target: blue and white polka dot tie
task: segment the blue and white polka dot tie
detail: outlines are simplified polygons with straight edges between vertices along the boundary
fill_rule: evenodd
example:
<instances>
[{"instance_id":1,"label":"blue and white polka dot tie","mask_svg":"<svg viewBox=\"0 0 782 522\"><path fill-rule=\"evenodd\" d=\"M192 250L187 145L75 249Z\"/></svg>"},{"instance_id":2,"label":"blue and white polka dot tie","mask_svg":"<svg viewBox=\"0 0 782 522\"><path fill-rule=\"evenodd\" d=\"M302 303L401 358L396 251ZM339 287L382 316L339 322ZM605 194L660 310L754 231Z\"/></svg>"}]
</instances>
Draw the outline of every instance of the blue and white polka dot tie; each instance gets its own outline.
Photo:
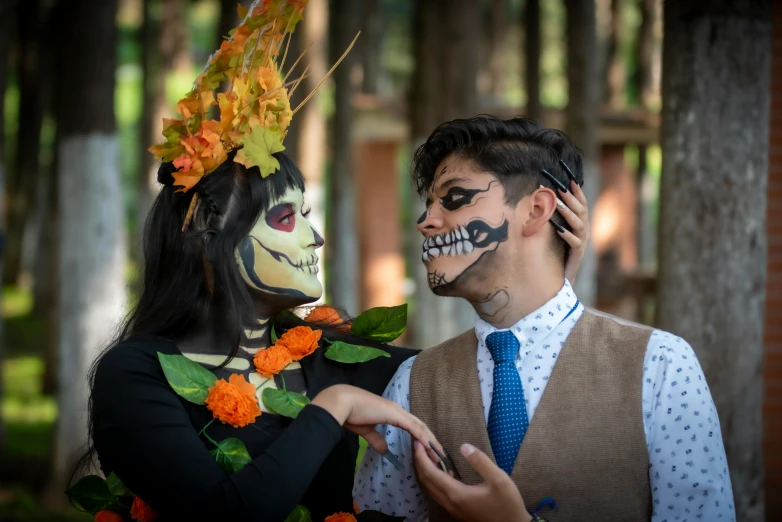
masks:
<instances>
[{"instance_id":1,"label":"blue and white polka dot tie","mask_svg":"<svg viewBox=\"0 0 782 522\"><path fill-rule=\"evenodd\" d=\"M490 334L485 341L495 364L493 376L494 386L487 427L490 443L498 466L507 473L511 474L521 444L529 424L521 378L514 361L521 345L511 331L498 331Z\"/></svg>"}]
</instances>

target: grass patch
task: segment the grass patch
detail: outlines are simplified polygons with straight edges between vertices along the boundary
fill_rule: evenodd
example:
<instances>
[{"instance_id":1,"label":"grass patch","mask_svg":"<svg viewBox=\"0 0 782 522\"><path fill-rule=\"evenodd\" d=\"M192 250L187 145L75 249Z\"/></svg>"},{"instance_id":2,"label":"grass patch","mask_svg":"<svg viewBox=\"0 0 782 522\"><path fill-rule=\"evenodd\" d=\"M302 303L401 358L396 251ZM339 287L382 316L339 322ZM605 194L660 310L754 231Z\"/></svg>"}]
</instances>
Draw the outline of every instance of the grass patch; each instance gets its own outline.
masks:
<instances>
[{"instance_id":1,"label":"grass patch","mask_svg":"<svg viewBox=\"0 0 782 522\"><path fill-rule=\"evenodd\" d=\"M5 386L1 407L7 434L5 452L8 458L22 459L27 458L49 458L51 434L56 416L56 400L52 397L42 395L41 391L44 366L41 357L17 357L3 361L3 382Z\"/></svg>"},{"instance_id":2,"label":"grass patch","mask_svg":"<svg viewBox=\"0 0 782 522\"><path fill-rule=\"evenodd\" d=\"M20 460L29 458L44 459L48 462L51 449L51 440L53 428L53 422L38 422L34 423L20 422L8 422L6 425L6 446L5 450L8 458Z\"/></svg>"},{"instance_id":3,"label":"grass patch","mask_svg":"<svg viewBox=\"0 0 782 522\"><path fill-rule=\"evenodd\" d=\"M3 326L4 357L9 358L19 357L42 356L45 349L45 320L40 317L36 317L28 315L23 315L5 319Z\"/></svg>"},{"instance_id":4,"label":"grass patch","mask_svg":"<svg viewBox=\"0 0 782 522\"><path fill-rule=\"evenodd\" d=\"M5 491L0 490L0 520L7 522L14 522L18 521L31 522L85 522L94 519L91 515L78 511L73 508L64 513L58 514L48 512L40 508L35 498L23 490L19 489L12 489Z\"/></svg>"},{"instance_id":5,"label":"grass patch","mask_svg":"<svg viewBox=\"0 0 782 522\"><path fill-rule=\"evenodd\" d=\"M2 301L2 314L5 320L25 316L31 312L33 304L33 298L32 293L28 290L19 288L15 286L8 286L3 288Z\"/></svg>"}]
</instances>

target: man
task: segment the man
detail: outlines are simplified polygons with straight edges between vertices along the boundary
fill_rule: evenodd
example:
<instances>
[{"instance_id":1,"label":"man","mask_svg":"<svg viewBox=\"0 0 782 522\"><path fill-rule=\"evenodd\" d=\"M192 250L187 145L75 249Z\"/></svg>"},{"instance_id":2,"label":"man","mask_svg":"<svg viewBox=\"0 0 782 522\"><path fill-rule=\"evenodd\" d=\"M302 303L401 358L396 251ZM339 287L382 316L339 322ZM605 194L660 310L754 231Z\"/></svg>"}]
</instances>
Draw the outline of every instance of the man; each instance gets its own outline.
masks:
<instances>
[{"instance_id":1,"label":"man","mask_svg":"<svg viewBox=\"0 0 782 522\"><path fill-rule=\"evenodd\" d=\"M415 155L414 177L419 193L427 197L427 210L417 225L424 237L423 256L431 288L437 295L467 299L476 310L475 328L417 356L401 366L383 394L426 422L450 456L465 486L454 494L454 480L443 475L433 480L430 467L420 459L416 467L409 435L390 426L382 429L391 450L401 458L400 470L369 449L355 479L355 499L360 509L377 509L409 520L497 520L490 510L484 519L462 510L459 493L470 492L473 506L479 497L499 504L506 498L481 482L487 466L473 470L467 458L485 452L512 480L528 508L551 496L558 510L543 515L548 520L621 520L626 521L735 520L733 499L718 417L697 358L684 339L583 308L563 274L568 252L563 237L560 198L572 198L565 187L583 183L581 154L562 133L523 119L503 120L484 116L450 122L438 127ZM415 474L430 490L424 496Z\"/></svg>"}]
</instances>

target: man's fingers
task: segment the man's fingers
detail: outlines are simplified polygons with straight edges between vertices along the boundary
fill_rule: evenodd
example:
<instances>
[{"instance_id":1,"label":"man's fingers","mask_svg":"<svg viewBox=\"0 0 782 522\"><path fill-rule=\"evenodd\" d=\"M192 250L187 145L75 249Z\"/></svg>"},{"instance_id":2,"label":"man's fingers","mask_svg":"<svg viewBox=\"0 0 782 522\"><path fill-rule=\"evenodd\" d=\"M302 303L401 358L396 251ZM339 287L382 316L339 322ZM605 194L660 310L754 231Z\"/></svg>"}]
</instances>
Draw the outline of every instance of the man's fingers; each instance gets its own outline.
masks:
<instances>
[{"instance_id":1,"label":"man's fingers","mask_svg":"<svg viewBox=\"0 0 782 522\"><path fill-rule=\"evenodd\" d=\"M463 444L461 447L461 452L468 462L483 478L487 483L495 483L499 479L503 478L506 474L484 453L470 444Z\"/></svg>"},{"instance_id":2,"label":"man's fingers","mask_svg":"<svg viewBox=\"0 0 782 522\"><path fill-rule=\"evenodd\" d=\"M387 443L383 437L373 429L369 429L367 432L362 434L363 438L367 441L368 445L378 453L383 454L388 451L388 447Z\"/></svg>"}]
</instances>

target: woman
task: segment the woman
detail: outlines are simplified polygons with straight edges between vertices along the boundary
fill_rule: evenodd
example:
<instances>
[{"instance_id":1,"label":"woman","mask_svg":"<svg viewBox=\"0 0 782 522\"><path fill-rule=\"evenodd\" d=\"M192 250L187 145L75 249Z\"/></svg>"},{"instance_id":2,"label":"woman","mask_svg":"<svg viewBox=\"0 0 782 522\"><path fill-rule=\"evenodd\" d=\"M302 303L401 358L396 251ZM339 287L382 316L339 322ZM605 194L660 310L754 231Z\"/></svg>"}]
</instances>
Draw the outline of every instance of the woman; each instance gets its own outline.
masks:
<instances>
[{"instance_id":1,"label":"woman","mask_svg":"<svg viewBox=\"0 0 782 522\"><path fill-rule=\"evenodd\" d=\"M151 211L146 226L144 287L140 300L114 346L97 362L92 385L92 438L105 476L112 472L165 519L216 520L283 520L298 503L308 508L316 521L338 511L352 511L351 486L359 433L385 452L373 426L385 421L408 430L423 442L437 442L425 426L404 411L378 396L400 363L415 352L408 349L384 347L392 356L357 365L335 363L325 358L323 348L291 365L274 380L287 378L286 386L313 398L295 420L265 412L243 429L215 422L199 433L213 415L208 409L186 402L171 389L157 355L184 355L212 367L229 360L213 371L219 379L239 373L255 384L254 354L271 345L271 320L283 311L319 299L321 292L316 270L309 270L302 260L316 266L316 253L324 242L308 221L303 199L304 177L284 154L276 154L281 170L266 179L230 159L195 186L200 200L186 235L180 231L190 198L174 192L171 164L161 165L159 179L165 184ZM255 460L237 473L227 475L209 452L209 439L220 441L230 437L239 438ZM328 331L330 341L346 338L337 331ZM346 437L342 425L354 433Z\"/></svg>"}]
</instances>

